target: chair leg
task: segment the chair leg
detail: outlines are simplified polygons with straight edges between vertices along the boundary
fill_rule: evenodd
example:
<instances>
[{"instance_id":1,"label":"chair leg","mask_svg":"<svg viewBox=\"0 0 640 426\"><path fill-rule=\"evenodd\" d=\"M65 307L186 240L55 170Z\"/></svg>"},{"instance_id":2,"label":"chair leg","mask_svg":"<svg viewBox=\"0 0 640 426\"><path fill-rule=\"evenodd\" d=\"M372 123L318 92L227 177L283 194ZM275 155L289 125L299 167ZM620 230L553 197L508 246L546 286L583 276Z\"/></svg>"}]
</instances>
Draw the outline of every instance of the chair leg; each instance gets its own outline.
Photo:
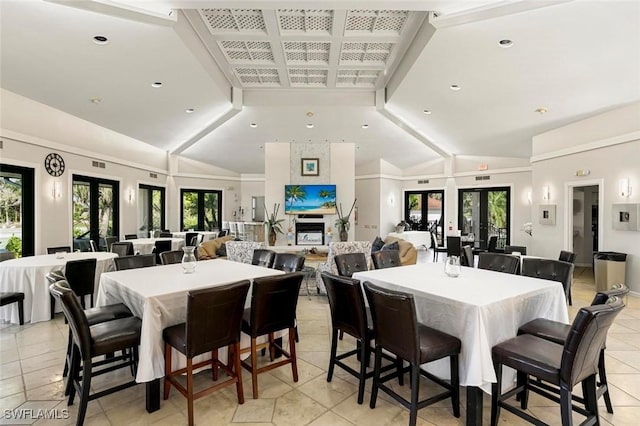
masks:
<instances>
[{"instance_id":1,"label":"chair leg","mask_svg":"<svg viewBox=\"0 0 640 426\"><path fill-rule=\"evenodd\" d=\"M172 354L172 347L167 343L165 343L165 369L164 388L164 392L163 396L164 400L168 400L170 393L171 384L168 379L171 374L171 366L172 362L171 358Z\"/></svg>"},{"instance_id":2,"label":"chair leg","mask_svg":"<svg viewBox=\"0 0 640 426\"><path fill-rule=\"evenodd\" d=\"M189 426L194 426L194 411L193 407L194 403L193 392L193 365L192 358L187 358L187 365L186 370L187 378L186 376L187 388L187 393L188 415L188 422Z\"/></svg>"},{"instance_id":3,"label":"chair leg","mask_svg":"<svg viewBox=\"0 0 640 426\"><path fill-rule=\"evenodd\" d=\"M450 358L451 381L452 391L452 398L451 396L453 413L456 418L460 417L460 397L459 374L459 362L458 355L452 355Z\"/></svg>"},{"instance_id":4,"label":"chair leg","mask_svg":"<svg viewBox=\"0 0 640 426\"><path fill-rule=\"evenodd\" d=\"M65 364L63 370L63 377L67 377L69 370L69 358L71 354L73 342L72 341L72 336L71 331L69 328L68 334L68 338L67 353L65 357Z\"/></svg>"},{"instance_id":5,"label":"chair leg","mask_svg":"<svg viewBox=\"0 0 640 426\"><path fill-rule=\"evenodd\" d=\"M590 415L595 416L596 424L600 424L598 422L599 417L598 412L597 395L595 374L583 380L582 383L583 396L585 401L585 407L586 411L590 413Z\"/></svg>"},{"instance_id":6,"label":"chair leg","mask_svg":"<svg viewBox=\"0 0 640 426\"><path fill-rule=\"evenodd\" d=\"M217 381L218 379L218 348L216 348L212 350L212 360L211 358L212 366L212 377L213 381ZM227 349L230 351L231 349L232 348Z\"/></svg>"},{"instance_id":7,"label":"chair leg","mask_svg":"<svg viewBox=\"0 0 640 426\"><path fill-rule=\"evenodd\" d=\"M335 364L335 359L337 355L337 350L338 330L335 328L333 328L332 335L332 339L330 357L328 370L327 377L327 382L331 382L334 370Z\"/></svg>"},{"instance_id":8,"label":"chair leg","mask_svg":"<svg viewBox=\"0 0 640 426\"><path fill-rule=\"evenodd\" d=\"M19 323L20 325L24 325L24 305L23 300L18 300L18 307L19 319Z\"/></svg>"},{"instance_id":9,"label":"chair leg","mask_svg":"<svg viewBox=\"0 0 640 426\"><path fill-rule=\"evenodd\" d=\"M89 399L90 391L91 377L92 363L91 359L83 360L82 375L83 373L82 382L80 400L80 404L79 408L76 422L77 426L83 426Z\"/></svg>"},{"instance_id":10,"label":"chair leg","mask_svg":"<svg viewBox=\"0 0 640 426\"><path fill-rule=\"evenodd\" d=\"M297 360L295 344L296 344L294 328L289 328L289 337L290 349L289 347L290 352L292 369L293 381L298 383L298 377Z\"/></svg>"},{"instance_id":11,"label":"chair leg","mask_svg":"<svg viewBox=\"0 0 640 426\"><path fill-rule=\"evenodd\" d=\"M365 387L366 378L367 358L367 352L368 342L363 341L360 345L360 369L359 380L358 397L357 401L359 405L363 403Z\"/></svg>"},{"instance_id":12,"label":"chair leg","mask_svg":"<svg viewBox=\"0 0 640 426\"><path fill-rule=\"evenodd\" d=\"M494 362L494 368L496 375L497 381L492 384L492 392L491 415L491 421L490 426L497 426L500 413L500 408L499 404L501 396L502 367L502 364Z\"/></svg>"},{"instance_id":13,"label":"chair leg","mask_svg":"<svg viewBox=\"0 0 640 426\"><path fill-rule=\"evenodd\" d=\"M132 375L134 379L137 374L138 364L139 359L138 346L135 346L131 348L131 353L133 364L132 369L133 367Z\"/></svg>"},{"instance_id":14,"label":"chair leg","mask_svg":"<svg viewBox=\"0 0 640 426\"><path fill-rule=\"evenodd\" d=\"M242 378L242 370L240 354L240 343L236 343L228 348L231 350L233 347L233 356L235 368L235 372L237 376L237 381L236 386L238 401L239 405L244 403L244 394ZM230 361L228 364L231 365Z\"/></svg>"},{"instance_id":15,"label":"chair leg","mask_svg":"<svg viewBox=\"0 0 640 426\"><path fill-rule=\"evenodd\" d=\"M370 403L370 408L374 409L376 404L380 375L382 351L381 347L376 346L375 358L374 363L374 371L372 387Z\"/></svg>"},{"instance_id":16,"label":"chair leg","mask_svg":"<svg viewBox=\"0 0 640 426\"><path fill-rule=\"evenodd\" d=\"M522 410L526 410L528 406L528 401L529 391L528 384L529 378L528 374L518 371L517 374L517 387L523 386L524 387L523 391L519 393L520 399L520 403Z\"/></svg>"},{"instance_id":17,"label":"chair leg","mask_svg":"<svg viewBox=\"0 0 640 426\"><path fill-rule=\"evenodd\" d=\"M409 426L415 426L417 421L417 415L419 396L419 387L420 383L419 380L420 376L419 372L420 368L419 364L415 363L411 363L411 392L410 413Z\"/></svg>"},{"instance_id":18,"label":"chair leg","mask_svg":"<svg viewBox=\"0 0 640 426\"><path fill-rule=\"evenodd\" d=\"M268 336L268 340L269 344L268 349L269 347L270 361L274 361L275 357L274 337L274 333L269 333Z\"/></svg>"},{"instance_id":19,"label":"chair leg","mask_svg":"<svg viewBox=\"0 0 640 426\"><path fill-rule=\"evenodd\" d=\"M55 311L55 300L53 296L51 294L50 296L50 319L52 320L54 319Z\"/></svg>"},{"instance_id":20,"label":"chair leg","mask_svg":"<svg viewBox=\"0 0 640 426\"><path fill-rule=\"evenodd\" d=\"M603 348L600 353L599 361L598 365L599 387L604 387L605 390L603 394L607 411L609 413L613 414L613 409L606 375L605 362L605 352Z\"/></svg>"},{"instance_id":21,"label":"chair leg","mask_svg":"<svg viewBox=\"0 0 640 426\"><path fill-rule=\"evenodd\" d=\"M571 387L565 383L561 383L560 388L560 398L561 418L561 422L563 426L572 426L572 402Z\"/></svg>"},{"instance_id":22,"label":"chair leg","mask_svg":"<svg viewBox=\"0 0 640 426\"><path fill-rule=\"evenodd\" d=\"M74 383L78 378L79 372L80 359L80 355L79 351L74 343L72 346L71 353L69 371L65 388L65 396L68 396L68 406L72 405L75 395L76 391Z\"/></svg>"},{"instance_id":23,"label":"chair leg","mask_svg":"<svg viewBox=\"0 0 640 426\"><path fill-rule=\"evenodd\" d=\"M251 363L252 385L253 399L258 399L258 388L257 365L257 355L256 342L256 338L252 337L251 340Z\"/></svg>"},{"instance_id":24,"label":"chair leg","mask_svg":"<svg viewBox=\"0 0 640 426\"><path fill-rule=\"evenodd\" d=\"M572 298L571 285L572 283L570 281L568 288L568 303L571 307L572 305Z\"/></svg>"}]
</instances>

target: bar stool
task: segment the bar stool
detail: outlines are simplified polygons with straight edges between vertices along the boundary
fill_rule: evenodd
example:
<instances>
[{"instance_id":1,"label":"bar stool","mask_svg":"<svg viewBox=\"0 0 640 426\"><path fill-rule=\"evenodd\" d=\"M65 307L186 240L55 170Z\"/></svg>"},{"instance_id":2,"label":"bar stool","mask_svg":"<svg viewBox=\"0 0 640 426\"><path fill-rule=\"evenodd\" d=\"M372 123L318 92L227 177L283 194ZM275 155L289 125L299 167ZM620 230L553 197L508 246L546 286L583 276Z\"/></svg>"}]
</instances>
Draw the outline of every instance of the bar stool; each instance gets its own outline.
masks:
<instances>
[{"instance_id":1,"label":"bar stool","mask_svg":"<svg viewBox=\"0 0 640 426\"><path fill-rule=\"evenodd\" d=\"M25 295L21 292L2 292L0 295L0 306L5 306L10 304L17 303L18 305L19 324L24 326L24 301Z\"/></svg>"}]
</instances>

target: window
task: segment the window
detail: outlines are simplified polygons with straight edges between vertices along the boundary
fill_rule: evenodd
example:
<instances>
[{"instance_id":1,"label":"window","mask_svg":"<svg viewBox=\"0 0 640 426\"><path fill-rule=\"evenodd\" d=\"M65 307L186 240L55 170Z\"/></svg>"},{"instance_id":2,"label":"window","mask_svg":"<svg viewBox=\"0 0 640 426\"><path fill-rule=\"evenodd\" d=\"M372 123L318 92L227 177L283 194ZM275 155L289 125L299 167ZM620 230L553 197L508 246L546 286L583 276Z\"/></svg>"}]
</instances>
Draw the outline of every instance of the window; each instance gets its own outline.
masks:
<instances>
[{"instance_id":1,"label":"window","mask_svg":"<svg viewBox=\"0 0 640 426\"><path fill-rule=\"evenodd\" d=\"M138 222L141 231L148 235L149 231L160 230L165 229L165 188L140 184L138 192Z\"/></svg>"},{"instance_id":2,"label":"window","mask_svg":"<svg viewBox=\"0 0 640 426\"><path fill-rule=\"evenodd\" d=\"M485 188L463 189L459 190L459 216L458 227L464 237L472 233L476 241L482 249L487 247L489 239L493 236L497 236L497 248L500 249L509 244L510 226L510 188L505 187Z\"/></svg>"},{"instance_id":3,"label":"window","mask_svg":"<svg viewBox=\"0 0 640 426\"><path fill-rule=\"evenodd\" d=\"M183 230L193 230L211 231L220 229L220 224L222 208L222 191L207 190L181 189L181 225Z\"/></svg>"},{"instance_id":4,"label":"window","mask_svg":"<svg viewBox=\"0 0 640 426\"><path fill-rule=\"evenodd\" d=\"M442 222L444 215L444 190L433 190L431 191L405 191L405 213L404 217L406 222L411 224L412 230L430 231L434 233L439 242L442 237Z\"/></svg>"},{"instance_id":5,"label":"window","mask_svg":"<svg viewBox=\"0 0 640 426\"><path fill-rule=\"evenodd\" d=\"M73 175L73 250L90 251L89 239L93 240L100 251L106 251L105 236L119 236L119 182L103 179L77 175Z\"/></svg>"},{"instance_id":6,"label":"window","mask_svg":"<svg viewBox=\"0 0 640 426\"><path fill-rule=\"evenodd\" d=\"M0 249L5 249L14 253L17 257L26 256L31 256L35 254L35 219L34 196L35 192L34 181L34 169L3 164L0 164Z\"/></svg>"}]
</instances>

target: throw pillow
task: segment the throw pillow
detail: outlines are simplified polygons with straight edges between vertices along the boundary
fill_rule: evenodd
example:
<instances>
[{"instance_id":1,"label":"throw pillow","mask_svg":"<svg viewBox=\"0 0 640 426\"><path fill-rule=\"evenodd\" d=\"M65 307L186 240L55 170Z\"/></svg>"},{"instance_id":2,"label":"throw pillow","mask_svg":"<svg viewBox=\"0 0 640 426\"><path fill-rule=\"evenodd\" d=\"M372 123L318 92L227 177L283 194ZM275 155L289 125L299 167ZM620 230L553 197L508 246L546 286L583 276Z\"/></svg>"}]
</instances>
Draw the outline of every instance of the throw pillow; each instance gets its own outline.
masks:
<instances>
[{"instance_id":1,"label":"throw pillow","mask_svg":"<svg viewBox=\"0 0 640 426\"><path fill-rule=\"evenodd\" d=\"M216 256L219 257L226 257L227 255L226 247L226 243L223 243L216 251Z\"/></svg>"},{"instance_id":2,"label":"throw pillow","mask_svg":"<svg viewBox=\"0 0 640 426\"><path fill-rule=\"evenodd\" d=\"M382 250L395 250L399 251L399 245L397 241L395 242L384 245L381 249Z\"/></svg>"},{"instance_id":3,"label":"throw pillow","mask_svg":"<svg viewBox=\"0 0 640 426\"><path fill-rule=\"evenodd\" d=\"M384 244L384 242L378 235L373 242L372 244L371 253L373 253L379 251L383 248Z\"/></svg>"}]
</instances>

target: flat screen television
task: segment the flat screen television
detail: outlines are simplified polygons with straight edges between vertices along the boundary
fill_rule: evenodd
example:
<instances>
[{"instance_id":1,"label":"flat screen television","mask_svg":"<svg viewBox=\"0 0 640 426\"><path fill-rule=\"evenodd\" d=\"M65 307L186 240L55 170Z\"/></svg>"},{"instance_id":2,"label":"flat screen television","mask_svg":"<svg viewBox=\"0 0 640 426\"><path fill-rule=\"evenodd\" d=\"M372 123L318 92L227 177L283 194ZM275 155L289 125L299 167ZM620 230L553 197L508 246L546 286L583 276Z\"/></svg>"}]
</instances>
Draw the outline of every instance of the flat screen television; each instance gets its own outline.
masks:
<instances>
[{"instance_id":1,"label":"flat screen television","mask_svg":"<svg viewBox=\"0 0 640 426\"><path fill-rule=\"evenodd\" d=\"M302 214L325 215L337 214L336 203L336 185L285 185L285 214Z\"/></svg>"}]
</instances>

